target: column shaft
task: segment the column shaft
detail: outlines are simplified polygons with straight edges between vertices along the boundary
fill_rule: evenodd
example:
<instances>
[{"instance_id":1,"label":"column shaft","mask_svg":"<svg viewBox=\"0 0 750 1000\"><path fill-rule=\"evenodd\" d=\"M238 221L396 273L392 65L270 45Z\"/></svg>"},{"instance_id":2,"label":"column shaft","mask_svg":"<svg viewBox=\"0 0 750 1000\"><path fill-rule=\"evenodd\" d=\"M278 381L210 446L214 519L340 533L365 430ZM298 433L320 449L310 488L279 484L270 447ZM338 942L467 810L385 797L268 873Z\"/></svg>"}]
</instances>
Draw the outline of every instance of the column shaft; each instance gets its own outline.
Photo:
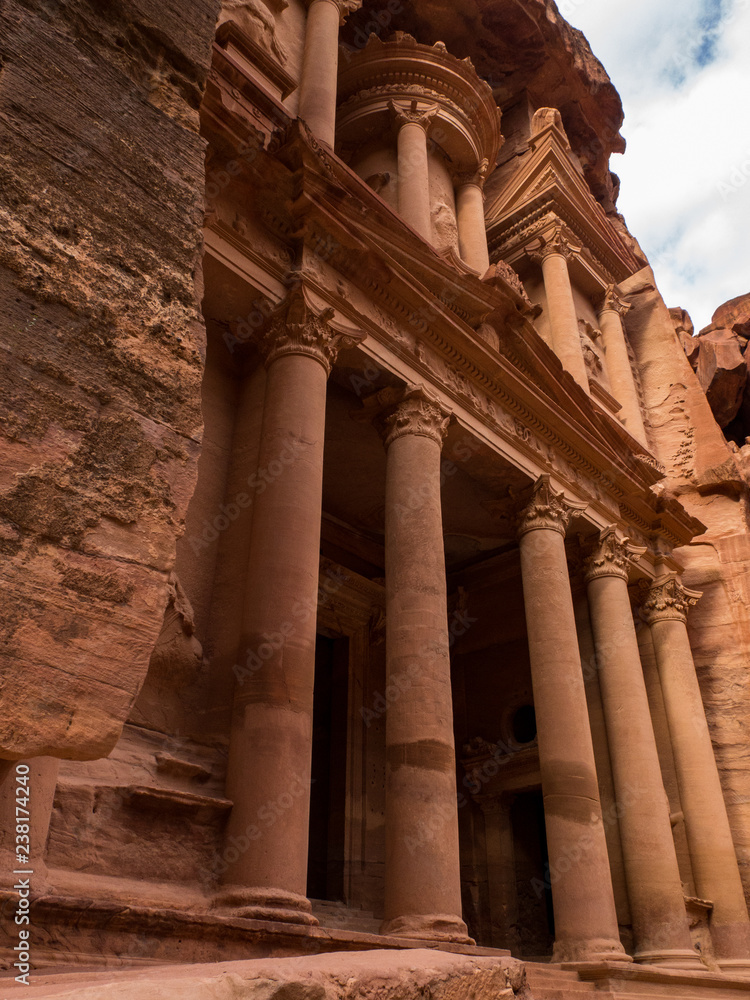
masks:
<instances>
[{"instance_id":1,"label":"column shaft","mask_svg":"<svg viewBox=\"0 0 750 1000\"><path fill-rule=\"evenodd\" d=\"M388 683L401 689L401 696L389 705L386 721L386 871L384 932L419 938L468 942L467 929L461 918L461 903L456 780L444 554L440 490L440 460L442 440L449 414L418 387L411 388L386 421L385 437L387 452L385 536L386 559L386 650Z\"/></svg>"},{"instance_id":2,"label":"column shaft","mask_svg":"<svg viewBox=\"0 0 750 1000\"><path fill-rule=\"evenodd\" d=\"M625 877L625 871L609 745L604 715L593 633L591 626L588 600L584 590L574 594L574 609L587 703L605 831L620 937L627 951L632 943L632 921Z\"/></svg>"},{"instance_id":3,"label":"column shaft","mask_svg":"<svg viewBox=\"0 0 750 1000\"><path fill-rule=\"evenodd\" d=\"M577 315L566 258L561 252L547 252L542 260L542 266L550 327L553 347L563 366L588 394L589 390L588 375L582 353Z\"/></svg>"},{"instance_id":4,"label":"column shaft","mask_svg":"<svg viewBox=\"0 0 750 1000\"><path fill-rule=\"evenodd\" d=\"M226 792L234 804L229 818L223 858L223 902L247 917L315 923L306 897L313 697L326 392L326 384L336 338L326 327L327 317L315 317L307 308L302 289L292 291L278 312L263 345L267 369L259 463L267 487L257 495L253 511L244 626L230 738Z\"/></svg>"},{"instance_id":5,"label":"column shaft","mask_svg":"<svg viewBox=\"0 0 750 1000\"><path fill-rule=\"evenodd\" d=\"M539 750L556 935L553 961L628 960L620 942L597 780L563 535L573 508L549 487L548 477L541 477L535 488L534 498L522 517L520 533L521 566Z\"/></svg>"},{"instance_id":6,"label":"column shaft","mask_svg":"<svg viewBox=\"0 0 750 1000\"><path fill-rule=\"evenodd\" d=\"M695 601L673 580L665 584L673 591L664 598L665 586L655 586L659 604L649 601L645 606L651 628L671 737L696 887L699 896L712 902L711 931L714 948L720 966L727 971L750 972L750 923L730 827L684 618L674 614L675 602L681 602L686 613L688 604Z\"/></svg>"},{"instance_id":7,"label":"column shaft","mask_svg":"<svg viewBox=\"0 0 750 1000\"><path fill-rule=\"evenodd\" d=\"M429 169L426 128L423 124L413 121L407 121L400 125L398 133L398 185L399 213L410 226L414 229L427 241L433 241L429 185Z\"/></svg>"},{"instance_id":8,"label":"column shaft","mask_svg":"<svg viewBox=\"0 0 750 1000\"><path fill-rule=\"evenodd\" d=\"M339 35L342 14L361 5L345 0L312 0L308 12L300 84L299 117L306 121L311 130L320 141L333 148L335 143L335 128Z\"/></svg>"},{"instance_id":9,"label":"column shaft","mask_svg":"<svg viewBox=\"0 0 750 1000\"><path fill-rule=\"evenodd\" d=\"M628 431L646 447L647 441L636 384L628 353L620 314L616 308L604 308L599 316L608 374L613 395L622 406L619 416Z\"/></svg>"},{"instance_id":10,"label":"column shaft","mask_svg":"<svg viewBox=\"0 0 750 1000\"><path fill-rule=\"evenodd\" d=\"M457 221L460 253L464 262L482 275L486 274L490 264L485 223L483 190L480 183L470 182L458 185L456 191Z\"/></svg>"},{"instance_id":11,"label":"column shaft","mask_svg":"<svg viewBox=\"0 0 750 1000\"><path fill-rule=\"evenodd\" d=\"M702 969L702 964L693 949L672 833L668 801L663 784L627 586L628 541L618 539L612 528L602 533L599 547L588 564L588 595L620 822L621 837L633 926L636 961L678 968Z\"/></svg>"}]
</instances>

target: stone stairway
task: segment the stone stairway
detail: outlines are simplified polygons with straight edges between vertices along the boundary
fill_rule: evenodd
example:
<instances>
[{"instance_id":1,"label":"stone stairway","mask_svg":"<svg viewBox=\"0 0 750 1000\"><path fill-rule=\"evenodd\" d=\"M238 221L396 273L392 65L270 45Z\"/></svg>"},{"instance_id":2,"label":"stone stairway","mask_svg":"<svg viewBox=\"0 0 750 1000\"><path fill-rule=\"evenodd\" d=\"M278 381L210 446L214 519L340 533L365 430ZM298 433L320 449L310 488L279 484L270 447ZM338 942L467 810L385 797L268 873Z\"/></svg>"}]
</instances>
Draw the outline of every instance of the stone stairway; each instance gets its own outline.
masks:
<instances>
[{"instance_id":1,"label":"stone stairway","mask_svg":"<svg viewBox=\"0 0 750 1000\"><path fill-rule=\"evenodd\" d=\"M319 921L321 927L341 929L371 934L377 934L381 923L381 919L374 917L372 912L347 908L343 903L324 900L311 899L312 911Z\"/></svg>"}]
</instances>

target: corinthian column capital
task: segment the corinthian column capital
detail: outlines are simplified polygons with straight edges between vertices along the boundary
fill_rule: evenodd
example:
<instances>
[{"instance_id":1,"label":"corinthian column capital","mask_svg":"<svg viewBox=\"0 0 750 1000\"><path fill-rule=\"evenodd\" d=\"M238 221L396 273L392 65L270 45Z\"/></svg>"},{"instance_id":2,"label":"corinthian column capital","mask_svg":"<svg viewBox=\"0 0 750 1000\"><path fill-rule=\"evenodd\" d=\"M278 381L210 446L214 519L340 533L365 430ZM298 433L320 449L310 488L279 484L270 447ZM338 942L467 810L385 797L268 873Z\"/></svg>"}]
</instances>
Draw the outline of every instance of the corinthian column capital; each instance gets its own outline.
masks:
<instances>
[{"instance_id":1,"label":"corinthian column capital","mask_svg":"<svg viewBox=\"0 0 750 1000\"><path fill-rule=\"evenodd\" d=\"M458 186L471 184L483 190L486 178L489 171L489 160L485 157L478 166L477 170L464 173L459 173L455 175L455 181Z\"/></svg>"},{"instance_id":2,"label":"corinthian column capital","mask_svg":"<svg viewBox=\"0 0 750 1000\"><path fill-rule=\"evenodd\" d=\"M619 537L615 526L613 525L601 531L594 552L584 561L585 577L586 583L600 577L618 577L627 581L630 567L635 562L646 552L646 547L635 546L628 537Z\"/></svg>"},{"instance_id":3,"label":"corinthian column capital","mask_svg":"<svg viewBox=\"0 0 750 1000\"><path fill-rule=\"evenodd\" d=\"M526 253L536 262L541 262L547 257L554 254L563 257L567 260L574 256L581 248L570 241L565 231L562 223L558 220L551 231L546 231L539 236L536 242L526 249Z\"/></svg>"},{"instance_id":4,"label":"corinthian column capital","mask_svg":"<svg viewBox=\"0 0 750 1000\"><path fill-rule=\"evenodd\" d=\"M362 0L306 0L308 10L314 3L326 2L330 3L338 10L340 25L343 25L347 17L361 8L362 4Z\"/></svg>"},{"instance_id":5,"label":"corinthian column capital","mask_svg":"<svg viewBox=\"0 0 750 1000\"><path fill-rule=\"evenodd\" d=\"M302 355L310 357L319 362L329 374L340 349L353 346L363 338L352 334L342 334L330 328L329 323L335 312L330 307L317 314L311 307L305 297L302 284L292 289L271 315L269 326L259 339L258 346L267 367L278 358L285 355Z\"/></svg>"},{"instance_id":6,"label":"corinthian column capital","mask_svg":"<svg viewBox=\"0 0 750 1000\"><path fill-rule=\"evenodd\" d=\"M387 387L365 401L365 409L362 415L371 419L380 433L387 451L394 440L405 435L413 435L425 437L434 440L441 448L445 437L452 413L438 398L434 396L422 385L410 385L401 389Z\"/></svg>"},{"instance_id":7,"label":"corinthian column capital","mask_svg":"<svg viewBox=\"0 0 750 1000\"><path fill-rule=\"evenodd\" d=\"M650 625L662 620L675 620L686 623L689 608L695 605L701 597L703 593L685 588L676 576L672 574L651 582L640 581L640 609L643 619Z\"/></svg>"},{"instance_id":8,"label":"corinthian column capital","mask_svg":"<svg viewBox=\"0 0 750 1000\"><path fill-rule=\"evenodd\" d=\"M437 104L420 108L418 99L412 99L410 105L406 106L393 100L389 101L389 109L394 116L399 129L408 124L417 124L427 133L439 109Z\"/></svg>"},{"instance_id":9,"label":"corinthian column capital","mask_svg":"<svg viewBox=\"0 0 750 1000\"><path fill-rule=\"evenodd\" d=\"M602 302L598 310L599 314L609 310L618 313L621 317L625 314L632 308L631 304L627 302L620 296L616 290L616 285L608 285L605 291Z\"/></svg>"},{"instance_id":10,"label":"corinthian column capital","mask_svg":"<svg viewBox=\"0 0 750 1000\"><path fill-rule=\"evenodd\" d=\"M555 492L551 485L549 475L545 474L539 477L533 488L531 499L518 516L517 523L519 537L534 529L552 529L565 536L571 516L587 509L587 504L568 500L563 492Z\"/></svg>"}]
</instances>

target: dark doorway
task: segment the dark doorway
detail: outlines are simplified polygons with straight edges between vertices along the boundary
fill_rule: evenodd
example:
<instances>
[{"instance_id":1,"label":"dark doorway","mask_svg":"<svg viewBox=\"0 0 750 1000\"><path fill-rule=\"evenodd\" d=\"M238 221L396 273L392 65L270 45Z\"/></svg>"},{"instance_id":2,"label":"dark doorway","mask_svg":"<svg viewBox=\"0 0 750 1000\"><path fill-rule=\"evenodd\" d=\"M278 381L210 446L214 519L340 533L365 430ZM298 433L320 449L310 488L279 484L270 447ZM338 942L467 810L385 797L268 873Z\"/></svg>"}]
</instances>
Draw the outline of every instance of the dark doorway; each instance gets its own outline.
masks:
<instances>
[{"instance_id":1,"label":"dark doorway","mask_svg":"<svg viewBox=\"0 0 750 1000\"><path fill-rule=\"evenodd\" d=\"M312 776L309 832L307 896L313 899L344 902L345 825L349 643L346 637L334 637L318 634L316 644L313 721Z\"/></svg>"},{"instance_id":2,"label":"dark doorway","mask_svg":"<svg viewBox=\"0 0 750 1000\"><path fill-rule=\"evenodd\" d=\"M526 958L551 956L554 939L554 924L542 792L538 790L521 793L515 799L511 807L511 820L513 832L518 904L518 925L521 955Z\"/></svg>"}]
</instances>

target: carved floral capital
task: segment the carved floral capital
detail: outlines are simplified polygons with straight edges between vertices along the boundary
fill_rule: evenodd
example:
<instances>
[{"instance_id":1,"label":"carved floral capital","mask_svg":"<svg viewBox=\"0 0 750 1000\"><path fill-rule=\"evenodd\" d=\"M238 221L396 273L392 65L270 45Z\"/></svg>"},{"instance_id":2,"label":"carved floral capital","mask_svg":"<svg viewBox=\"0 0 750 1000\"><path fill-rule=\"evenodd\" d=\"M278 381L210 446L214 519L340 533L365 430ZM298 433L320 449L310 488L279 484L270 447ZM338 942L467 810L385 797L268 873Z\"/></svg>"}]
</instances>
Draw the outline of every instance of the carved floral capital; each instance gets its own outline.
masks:
<instances>
[{"instance_id":1,"label":"carved floral capital","mask_svg":"<svg viewBox=\"0 0 750 1000\"><path fill-rule=\"evenodd\" d=\"M389 387L382 390L365 402L365 411L372 415L373 422L380 433L387 450L397 438L407 435L423 436L434 440L441 448L445 437L452 413L438 398L434 396L422 385L410 385L400 389Z\"/></svg>"},{"instance_id":2,"label":"carved floral capital","mask_svg":"<svg viewBox=\"0 0 750 1000\"><path fill-rule=\"evenodd\" d=\"M327 2L332 4L337 8L339 15L339 23L341 27L344 24L347 17L361 8L363 0L306 0L308 9L317 3Z\"/></svg>"},{"instance_id":3,"label":"carved floral capital","mask_svg":"<svg viewBox=\"0 0 750 1000\"><path fill-rule=\"evenodd\" d=\"M456 184L460 186L469 185L474 185L483 190L484 186L489 170L489 159L483 158L476 171L472 171L465 173L460 173L455 175Z\"/></svg>"},{"instance_id":4,"label":"carved floral capital","mask_svg":"<svg viewBox=\"0 0 750 1000\"><path fill-rule=\"evenodd\" d=\"M409 124L417 124L427 133L439 109L439 105L435 104L420 108L418 99L412 99L410 104L406 106L393 100L389 101L389 109L395 117L396 122L399 128Z\"/></svg>"},{"instance_id":5,"label":"carved floral capital","mask_svg":"<svg viewBox=\"0 0 750 1000\"><path fill-rule=\"evenodd\" d=\"M703 593L686 589L675 575L669 575L652 582L642 581L639 586L640 596L639 604L642 617L650 625L662 620L674 620L686 623L689 608L695 605Z\"/></svg>"},{"instance_id":6,"label":"carved floral capital","mask_svg":"<svg viewBox=\"0 0 750 1000\"><path fill-rule=\"evenodd\" d=\"M628 537L619 537L615 526L611 526L601 531L595 550L584 562L585 578L586 582L602 577L617 577L627 581L631 565L639 560L646 551L646 547L635 546Z\"/></svg>"},{"instance_id":7,"label":"carved floral capital","mask_svg":"<svg viewBox=\"0 0 750 1000\"><path fill-rule=\"evenodd\" d=\"M557 221L552 231L541 234L535 243L527 248L526 253L536 262L541 262L547 257L553 255L561 256L568 260L580 251L580 247L570 241L561 222Z\"/></svg>"},{"instance_id":8,"label":"carved floral capital","mask_svg":"<svg viewBox=\"0 0 750 1000\"><path fill-rule=\"evenodd\" d=\"M339 333L328 325L334 314L334 309L328 308L319 313L315 312L306 300L302 285L296 285L272 313L268 327L259 339L258 346L267 367L280 357L287 355L301 355L310 357L320 363L329 375L340 349L353 346L361 340L361 336Z\"/></svg>"},{"instance_id":9,"label":"carved floral capital","mask_svg":"<svg viewBox=\"0 0 750 1000\"><path fill-rule=\"evenodd\" d=\"M557 492L552 488L549 475L539 476L533 488L531 499L518 515L517 524L518 536L521 537L529 531L539 529L554 530L565 536L571 517L587 508L587 504L568 500L563 492Z\"/></svg>"},{"instance_id":10,"label":"carved floral capital","mask_svg":"<svg viewBox=\"0 0 750 1000\"><path fill-rule=\"evenodd\" d=\"M605 291L602 302L599 309L600 314L606 311L612 311L617 313L621 316L625 315L633 306L619 295L614 284L608 286Z\"/></svg>"}]
</instances>

